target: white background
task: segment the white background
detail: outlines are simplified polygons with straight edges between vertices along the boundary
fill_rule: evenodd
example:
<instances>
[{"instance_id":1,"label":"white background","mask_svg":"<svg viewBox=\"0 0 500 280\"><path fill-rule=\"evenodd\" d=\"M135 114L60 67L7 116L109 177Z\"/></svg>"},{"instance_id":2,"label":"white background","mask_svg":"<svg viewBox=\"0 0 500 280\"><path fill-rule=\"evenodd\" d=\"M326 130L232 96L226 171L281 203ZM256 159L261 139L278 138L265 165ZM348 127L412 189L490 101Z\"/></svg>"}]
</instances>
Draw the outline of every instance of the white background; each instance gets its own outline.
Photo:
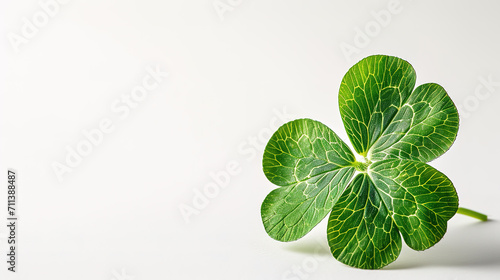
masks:
<instances>
[{"instance_id":1,"label":"white background","mask_svg":"<svg viewBox=\"0 0 500 280\"><path fill-rule=\"evenodd\" d=\"M390 7L389 1L205 0L189 1L75 0L49 7L50 17L37 0L23 1L1 1L0 150L0 174L13 167L18 171L19 198L18 265L16 274L8 272L5 262L7 227L0 227L0 279L115 279L368 279L495 279L500 273L500 243L499 208L500 186L498 182L500 98L500 3L495 1L400 1ZM454 182L462 205L488 214L493 221L482 223L462 215L451 218L445 239L424 253L404 248L398 260L380 271L352 269L336 261L330 254L326 238L326 223L319 224L307 237L292 243L279 243L266 235L260 217L260 204L273 187L260 170L263 147L276 127L293 118L307 117L322 121L348 142L340 117L337 100L339 84L345 72L358 60L372 54L389 54L408 60L418 73L417 85L429 82L441 83L460 109L461 123L458 138L448 153L431 163ZM66 164L67 151L86 141L83 131L94 131L104 119L114 127L59 179L53 165ZM170 74L127 108L121 100L130 96L155 67ZM207 185L217 183L210 174L222 175L228 164L237 166L227 185L205 201L199 199ZM0 217L6 217L6 176L1 176ZM184 218L179 207L193 207L197 213ZM354 53L344 52L348 45Z\"/></svg>"}]
</instances>

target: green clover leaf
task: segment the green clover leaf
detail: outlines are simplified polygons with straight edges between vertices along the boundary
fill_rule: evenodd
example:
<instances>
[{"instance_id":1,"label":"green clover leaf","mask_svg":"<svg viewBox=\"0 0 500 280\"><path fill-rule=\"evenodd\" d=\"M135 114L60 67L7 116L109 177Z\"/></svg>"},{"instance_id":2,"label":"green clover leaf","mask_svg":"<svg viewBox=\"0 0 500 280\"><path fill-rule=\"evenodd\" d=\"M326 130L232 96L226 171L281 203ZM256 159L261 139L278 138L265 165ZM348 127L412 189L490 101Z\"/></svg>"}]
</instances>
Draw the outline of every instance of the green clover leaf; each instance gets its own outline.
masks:
<instances>
[{"instance_id":1,"label":"green clover leaf","mask_svg":"<svg viewBox=\"0 0 500 280\"><path fill-rule=\"evenodd\" d=\"M300 119L289 122L279 128L272 136L265 149L263 157L263 170L269 180L280 187L268 194L260 208L265 231L273 238L280 241L294 241L304 236L330 213L327 233L329 245L333 256L343 263L357 268L374 269L381 268L396 260L400 253L402 245L401 235L409 247L415 250L425 250L436 244L445 234L448 220L458 211L463 213L471 210L458 207L458 197L452 182L443 174L426 163L440 156L450 148L456 138L459 122L457 109L445 90L438 84L430 83L421 85L414 89L416 76L413 66L400 58L382 55L374 55L363 59L349 69L342 81L339 92L339 103L342 119L349 138L356 152L364 157L364 162L358 162L349 147L330 129L320 122L308 119ZM464 214L487 219L472 211Z\"/></svg>"}]
</instances>

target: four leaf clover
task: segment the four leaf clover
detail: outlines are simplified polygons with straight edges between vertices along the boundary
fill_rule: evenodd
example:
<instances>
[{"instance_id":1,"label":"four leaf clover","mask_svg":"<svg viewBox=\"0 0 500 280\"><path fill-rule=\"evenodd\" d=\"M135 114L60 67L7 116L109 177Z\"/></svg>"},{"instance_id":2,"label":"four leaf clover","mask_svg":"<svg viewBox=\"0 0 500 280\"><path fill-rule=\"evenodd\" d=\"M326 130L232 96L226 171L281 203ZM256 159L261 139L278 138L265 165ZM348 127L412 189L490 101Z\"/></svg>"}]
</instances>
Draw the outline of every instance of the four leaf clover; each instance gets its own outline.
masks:
<instances>
[{"instance_id":1,"label":"four leaf clover","mask_svg":"<svg viewBox=\"0 0 500 280\"><path fill-rule=\"evenodd\" d=\"M266 177L279 187L267 195L261 207L262 220L266 231L273 238L280 241L292 241L303 237L329 213L327 235L332 254L339 261L353 267L369 269L381 268L396 260L402 248L402 238L409 247L415 250L424 250L436 244L446 232L448 220L458 211L458 196L452 183L444 174L427 164L447 151L456 139L459 123L459 117L455 105L442 87L434 83L423 84L415 88L416 75L412 65L396 56L374 55L363 59L348 70L341 83L339 94L339 105L343 123L354 150L363 157L365 161L357 161L351 149L330 129L320 122L309 119L299 119L284 124L273 134L264 151L263 167Z\"/></svg>"}]
</instances>

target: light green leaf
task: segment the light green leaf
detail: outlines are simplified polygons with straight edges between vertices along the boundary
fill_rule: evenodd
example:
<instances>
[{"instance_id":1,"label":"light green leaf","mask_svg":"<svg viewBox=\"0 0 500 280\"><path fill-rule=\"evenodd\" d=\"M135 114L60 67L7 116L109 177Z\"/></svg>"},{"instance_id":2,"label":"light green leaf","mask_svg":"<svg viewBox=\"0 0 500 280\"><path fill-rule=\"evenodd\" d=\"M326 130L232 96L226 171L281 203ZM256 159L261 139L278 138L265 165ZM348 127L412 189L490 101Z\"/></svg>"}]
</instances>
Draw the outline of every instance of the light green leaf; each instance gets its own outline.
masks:
<instances>
[{"instance_id":1,"label":"light green leaf","mask_svg":"<svg viewBox=\"0 0 500 280\"><path fill-rule=\"evenodd\" d=\"M414 87L416 79L416 75L412 66L407 62L401 59L394 57L377 55L365 58L350 68L342 80L339 92L339 106L343 122L349 137L356 151L363 156L367 156L369 148L373 145L389 125L391 121L403 105L410 95Z\"/></svg>"},{"instance_id":2,"label":"light green leaf","mask_svg":"<svg viewBox=\"0 0 500 280\"><path fill-rule=\"evenodd\" d=\"M357 152L373 161L391 158L409 159L427 162L437 158L450 148L456 138L459 122L457 109L445 90L440 85L432 83L421 85L413 91L416 75L411 65L407 62L398 58L378 55L365 58L352 67L345 76L340 87L339 102L343 121L349 136Z\"/></svg>"},{"instance_id":3,"label":"light green leaf","mask_svg":"<svg viewBox=\"0 0 500 280\"><path fill-rule=\"evenodd\" d=\"M329 213L354 173L354 169L352 165L355 160L354 156L346 144L331 130L322 123L308 119L300 119L288 123L279 128L271 138L265 149L263 160L264 173L271 182L281 187L271 192L264 201L261 208L261 214L265 229L270 236L281 241L290 241L295 240L305 235Z\"/></svg>"},{"instance_id":4,"label":"light green leaf","mask_svg":"<svg viewBox=\"0 0 500 280\"><path fill-rule=\"evenodd\" d=\"M452 182L442 173L425 163L407 160L391 159L373 163L368 171L377 189L379 194L408 246L416 250L424 250L436 244L445 234L448 220L456 213L458 206L458 197Z\"/></svg>"},{"instance_id":5,"label":"light green leaf","mask_svg":"<svg viewBox=\"0 0 500 280\"><path fill-rule=\"evenodd\" d=\"M329 243L332 253L335 258L343 263L354 267L370 269L380 268L392 262L399 256L401 249L401 237L397 228L377 190L370 178L365 174L359 174L351 183L335 205L330 215L327 232Z\"/></svg>"},{"instance_id":6,"label":"light green leaf","mask_svg":"<svg viewBox=\"0 0 500 280\"><path fill-rule=\"evenodd\" d=\"M394 117L386 129L370 149L368 157L372 160L380 160L388 158L395 158L408 159L426 162L430 161L440 156L450 148L454 141L458 131L459 119L457 110L451 99L440 85L431 83L418 86L405 103Z\"/></svg>"}]
</instances>

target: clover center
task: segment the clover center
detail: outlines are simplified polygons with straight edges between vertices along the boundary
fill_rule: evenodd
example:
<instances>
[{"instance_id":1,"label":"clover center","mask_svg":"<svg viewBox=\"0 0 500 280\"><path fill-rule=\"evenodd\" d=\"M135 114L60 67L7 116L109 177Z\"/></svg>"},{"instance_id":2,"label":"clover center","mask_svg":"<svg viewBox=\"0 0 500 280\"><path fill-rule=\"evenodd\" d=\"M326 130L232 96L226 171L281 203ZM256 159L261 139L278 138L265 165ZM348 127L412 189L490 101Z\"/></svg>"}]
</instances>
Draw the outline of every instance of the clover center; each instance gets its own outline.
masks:
<instances>
[{"instance_id":1,"label":"clover center","mask_svg":"<svg viewBox=\"0 0 500 280\"><path fill-rule=\"evenodd\" d=\"M364 158L360 161L357 161L353 163L354 166L357 171L365 173L367 169L371 163L370 159Z\"/></svg>"}]
</instances>

